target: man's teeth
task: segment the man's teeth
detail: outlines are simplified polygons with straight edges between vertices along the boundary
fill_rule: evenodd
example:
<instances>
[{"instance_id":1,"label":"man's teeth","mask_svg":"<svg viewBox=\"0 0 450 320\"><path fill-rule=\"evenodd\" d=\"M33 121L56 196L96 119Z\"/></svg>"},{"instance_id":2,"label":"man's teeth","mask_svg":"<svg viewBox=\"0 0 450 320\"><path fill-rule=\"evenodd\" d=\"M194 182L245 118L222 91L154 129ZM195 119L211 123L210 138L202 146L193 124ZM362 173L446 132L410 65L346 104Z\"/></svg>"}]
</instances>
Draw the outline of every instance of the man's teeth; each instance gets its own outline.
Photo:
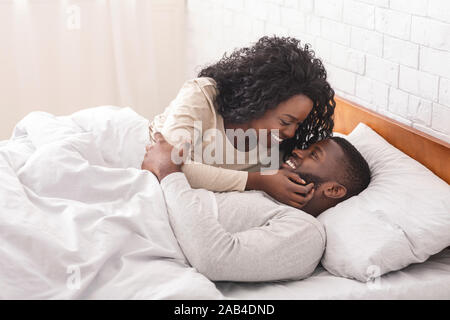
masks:
<instances>
[{"instance_id":1,"label":"man's teeth","mask_svg":"<svg viewBox=\"0 0 450 320\"><path fill-rule=\"evenodd\" d=\"M296 168L295 164L290 160L287 160L286 162L289 166L295 170Z\"/></svg>"},{"instance_id":2,"label":"man's teeth","mask_svg":"<svg viewBox=\"0 0 450 320\"><path fill-rule=\"evenodd\" d=\"M279 142L279 143L283 141L284 140L278 137L278 136L273 133L271 133L271 134L275 141Z\"/></svg>"}]
</instances>

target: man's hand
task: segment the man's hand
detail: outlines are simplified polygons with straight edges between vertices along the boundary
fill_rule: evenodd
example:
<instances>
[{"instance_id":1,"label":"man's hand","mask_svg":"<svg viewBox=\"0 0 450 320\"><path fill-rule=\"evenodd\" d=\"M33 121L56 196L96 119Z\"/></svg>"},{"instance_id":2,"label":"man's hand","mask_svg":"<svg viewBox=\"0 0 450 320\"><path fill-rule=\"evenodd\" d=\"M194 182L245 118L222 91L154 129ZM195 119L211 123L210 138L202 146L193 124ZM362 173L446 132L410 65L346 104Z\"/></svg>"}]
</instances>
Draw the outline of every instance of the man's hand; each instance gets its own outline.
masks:
<instances>
[{"instance_id":1,"label":"man's hand","mask_svg":"<svg viewBox=\"0 0 450 320\"><path fill-rule=\"evenodd\" d=\"M152 145L146 147L147 152L146 153L141 167L143 170L147 170L155 174L159 181L168 175L175 172L180 172L181 170L182 161L181 160L183 156L183 149L178 150L174 150L174 147L165 140L161 133L157 132L154 135L156 142Z\"/></svg>"}]
</instances>

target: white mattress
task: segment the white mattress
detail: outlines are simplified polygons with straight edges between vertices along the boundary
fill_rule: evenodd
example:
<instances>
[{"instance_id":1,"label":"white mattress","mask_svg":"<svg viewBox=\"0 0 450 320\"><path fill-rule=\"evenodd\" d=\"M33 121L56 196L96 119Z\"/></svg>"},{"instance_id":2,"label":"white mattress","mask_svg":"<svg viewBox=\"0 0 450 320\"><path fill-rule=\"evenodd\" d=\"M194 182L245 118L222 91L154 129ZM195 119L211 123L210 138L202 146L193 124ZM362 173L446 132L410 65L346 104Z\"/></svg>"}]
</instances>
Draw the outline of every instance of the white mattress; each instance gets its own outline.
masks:
<instances>
[{"instance_id":1,"label":"white mattress","mask_svg":"<svg viewBox=\"0 0 450 320\"><path fill-rule=\"evenodd\" d=\"M450 249L448 248L435 255L424 263L411 265L401 270L384 275L376 281L371 283L364 283L354 280L334 276L320 266L315 271L312 276L304 280L299 281L261 283L243 283L217 282L216 286L227 299L285 299L289 300L302 299L450 299Z\"/></svg>"}]
</instances>

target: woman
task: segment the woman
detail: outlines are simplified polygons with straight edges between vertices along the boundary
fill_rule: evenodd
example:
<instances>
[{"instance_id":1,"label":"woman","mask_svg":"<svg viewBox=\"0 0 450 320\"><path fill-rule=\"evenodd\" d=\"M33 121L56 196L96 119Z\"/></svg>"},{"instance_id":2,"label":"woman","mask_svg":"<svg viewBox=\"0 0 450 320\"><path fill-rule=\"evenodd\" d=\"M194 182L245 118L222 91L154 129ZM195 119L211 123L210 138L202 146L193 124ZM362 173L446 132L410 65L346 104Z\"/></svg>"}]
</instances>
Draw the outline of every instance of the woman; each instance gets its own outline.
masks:
<instances>
[{"instance_id":1,"label":"woman","mask_svg":"<svg viewBox=\"0 0 450 320\"><path fill-rule=\"evenodd\" d=\"M298 208L303 207L312 196L313 189L311 185L305 186L305 182L292 171L286 170L277 170L269 174L257 170L261 163L255 163L249 154L249 147L238 149L238 141L227 138L225 131L230 129L255 130L261 132L267 131L268 149L271 143L279 143L281 152L288 155L294 147L304 148L331 135L334 123L332 118L335 106L334 93L326 79L326 72L320 60L316 58L307 45L302 47L298 39L272 36L274 37L263 37L253 46L236 50L229 56L225 55L220 61L201 70L197 78L186 82L164 113L156 117L150 126L150 137L159 130L170 144L177 145L181 135L195 141L195 125L200 123L202 132L209 132L214 129L221 134L223 141L215 136L203 139L201 146L204 151L211 146L210 139L220 140L218 145L224 150L214 149L222 154L224 159L232 152L245 158L245 163L228 163L221 161L211 164L195 162L185 163L182 169L193 188L203 188L213 191L227 191L262 190L279 201ZM191 159L196 161L195 154L191 154Z\"/></svg>"}]
</instances>

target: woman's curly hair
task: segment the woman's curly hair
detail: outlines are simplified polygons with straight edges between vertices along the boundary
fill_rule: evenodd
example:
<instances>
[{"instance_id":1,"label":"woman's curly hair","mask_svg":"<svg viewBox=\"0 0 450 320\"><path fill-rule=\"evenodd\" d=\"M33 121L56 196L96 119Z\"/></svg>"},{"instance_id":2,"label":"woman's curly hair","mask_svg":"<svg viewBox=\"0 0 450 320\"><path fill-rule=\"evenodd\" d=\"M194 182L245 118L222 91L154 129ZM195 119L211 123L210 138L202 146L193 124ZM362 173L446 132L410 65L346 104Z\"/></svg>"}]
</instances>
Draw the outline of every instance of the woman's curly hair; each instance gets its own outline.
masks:
<instances>
[{"instance_id":1,"label":"woman's curly hair","mask_svg":"<svg viewBox=\"0 0 450 320\"><path fill-rule=\"evenodd\" d=\"M277 107L281 102L285 101L295 95L304 94L312 100L314 106L311 112L297 130L294 138L286 140L282 143L281 148L287 155L295 147L303 149L316 142L330 136L334 125L333 118L335 105L334 92L327 81L327 73L320 59L315 58L315 53L310 48L308 44L302 46L299 40L290 37L264 36L257 41L252 47L245 47L234 51L229 56L225 53L221 60L216 63L206 67L199 72L199 77L209 77L214 79L217 84L218 94L215 101L219 112L226 121L242 123L261 117L269 109Z\"/></svg>"}]
</instances>

